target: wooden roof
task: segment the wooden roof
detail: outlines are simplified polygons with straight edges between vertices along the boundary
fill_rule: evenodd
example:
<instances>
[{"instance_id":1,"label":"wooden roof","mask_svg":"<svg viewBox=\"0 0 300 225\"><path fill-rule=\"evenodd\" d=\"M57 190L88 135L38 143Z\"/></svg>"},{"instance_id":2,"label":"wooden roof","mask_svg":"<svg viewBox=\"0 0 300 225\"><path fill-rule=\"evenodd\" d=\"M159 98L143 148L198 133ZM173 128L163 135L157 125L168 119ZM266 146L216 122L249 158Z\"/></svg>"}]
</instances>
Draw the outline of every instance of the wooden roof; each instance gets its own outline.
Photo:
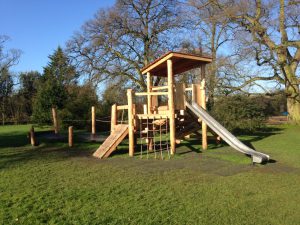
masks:
<instances>
[{"instance_id":1,"label":"wooden roof","mask_svg":"<svg viewBox=\"0 0 300 225\"><path fill-rule=\"evenodd\" d=\"M145 73L150 72L152 76L161 76L166 77L167 75L167 60L171 59L173 63L173 75L179 74L195 68L199 67L204 64L208 64L208 63L212 62L212 58L207 56L203 56L192 54L183 53L177 52L168 52L145 67L141 69L142 74L147 74Z\"/></svg>"}]
</instances>

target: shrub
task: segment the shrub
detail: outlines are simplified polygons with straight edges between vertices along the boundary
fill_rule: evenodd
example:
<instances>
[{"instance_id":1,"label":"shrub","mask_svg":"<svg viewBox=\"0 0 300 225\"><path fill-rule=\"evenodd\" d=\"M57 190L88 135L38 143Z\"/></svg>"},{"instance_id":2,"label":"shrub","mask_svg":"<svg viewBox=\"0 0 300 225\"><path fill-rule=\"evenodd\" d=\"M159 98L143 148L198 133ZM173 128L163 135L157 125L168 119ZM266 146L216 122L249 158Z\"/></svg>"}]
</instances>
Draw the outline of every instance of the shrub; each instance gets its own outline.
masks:
<instances>
[{"instance_id":1,"label":"shrub","mask_svg":"<svg viewBox=\"0 0 300 225\"><path fill-rule=\"evenodd\" d=\"M215 103L211 113L215 118L229 130L235 133L243 131L244 132L252 132L264 126L265 114L266 109L266 105L264 101L260 101L258 97L250 97L243 95L235 95L233 96L220 97Z\"/></svg>"}]
</instances>

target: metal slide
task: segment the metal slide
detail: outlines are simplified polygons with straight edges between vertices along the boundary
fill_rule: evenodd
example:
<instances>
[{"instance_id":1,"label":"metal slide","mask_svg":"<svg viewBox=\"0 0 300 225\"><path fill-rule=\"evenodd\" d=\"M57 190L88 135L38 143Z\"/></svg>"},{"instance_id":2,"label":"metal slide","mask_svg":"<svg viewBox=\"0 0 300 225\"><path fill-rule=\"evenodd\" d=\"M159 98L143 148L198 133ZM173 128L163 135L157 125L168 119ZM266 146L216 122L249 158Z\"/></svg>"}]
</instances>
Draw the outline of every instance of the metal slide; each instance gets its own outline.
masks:
<instances>
[{"instance_id":1,"label":"metal slide","mask_svg":"<svg viewBox=\"0 0 300 225\"><path fill-rule=\"evenodd\" d=\"M188 102L185 102L186 105L188 109L190 109L193 113L199 117L215 132L227 143L236 150L241 152L247 155L251 155L253 163L261 163L269 161L270 157L264 153L258 152L250 148L244 144L240 141L232 134L217 121L211 116L208 114L209 113L197 104L197 103L193 102L191 106Z\"/></svg>"}]
</instances>

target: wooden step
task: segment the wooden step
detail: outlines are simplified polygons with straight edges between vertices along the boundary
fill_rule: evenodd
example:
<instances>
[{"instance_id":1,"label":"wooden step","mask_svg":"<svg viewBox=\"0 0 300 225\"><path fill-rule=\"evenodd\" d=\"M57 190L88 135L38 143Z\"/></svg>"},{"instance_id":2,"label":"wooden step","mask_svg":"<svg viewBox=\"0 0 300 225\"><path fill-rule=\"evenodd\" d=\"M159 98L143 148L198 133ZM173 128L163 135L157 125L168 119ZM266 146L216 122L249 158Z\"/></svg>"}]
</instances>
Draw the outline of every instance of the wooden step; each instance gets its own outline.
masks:
<instances>
[{"instance_id":1,"label":"wooden step","mask_svg":"<svg viewBox=\"0 0 300 225\"><path fill-rule=\"evenodd\" d=\"M116 148L128 134L128 125L126 124L118 124L120 125L116 125L114 130L102 144L94 153L93 156L101 159L103 158L107 158Z\"/></svg>"}]
</instances>

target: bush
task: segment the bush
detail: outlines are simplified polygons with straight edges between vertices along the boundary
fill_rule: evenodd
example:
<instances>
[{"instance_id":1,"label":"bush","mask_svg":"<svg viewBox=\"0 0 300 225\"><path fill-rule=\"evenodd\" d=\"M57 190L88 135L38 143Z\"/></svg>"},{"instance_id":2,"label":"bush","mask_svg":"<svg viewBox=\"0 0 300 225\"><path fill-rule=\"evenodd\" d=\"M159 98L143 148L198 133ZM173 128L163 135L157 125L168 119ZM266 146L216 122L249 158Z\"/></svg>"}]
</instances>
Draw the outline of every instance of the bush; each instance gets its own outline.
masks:
<instances>
[{"instance_id":1,"label":"bush","mask_svg":"<svg viewBox=\"0 0 300 225\"><path fill-rule=\"evenodd\" d=\"M252 132L260 128L264 127L264 122L266 118L265 114L266 110L266 106L265 102L260 100L260 98L256 97L250 97L243 95L236 95L232 96L220 97L215 103L213 108L211 112L214 117L229 130L235 133L243 131L244 132Z\"/></svg>"}]
</instances>

